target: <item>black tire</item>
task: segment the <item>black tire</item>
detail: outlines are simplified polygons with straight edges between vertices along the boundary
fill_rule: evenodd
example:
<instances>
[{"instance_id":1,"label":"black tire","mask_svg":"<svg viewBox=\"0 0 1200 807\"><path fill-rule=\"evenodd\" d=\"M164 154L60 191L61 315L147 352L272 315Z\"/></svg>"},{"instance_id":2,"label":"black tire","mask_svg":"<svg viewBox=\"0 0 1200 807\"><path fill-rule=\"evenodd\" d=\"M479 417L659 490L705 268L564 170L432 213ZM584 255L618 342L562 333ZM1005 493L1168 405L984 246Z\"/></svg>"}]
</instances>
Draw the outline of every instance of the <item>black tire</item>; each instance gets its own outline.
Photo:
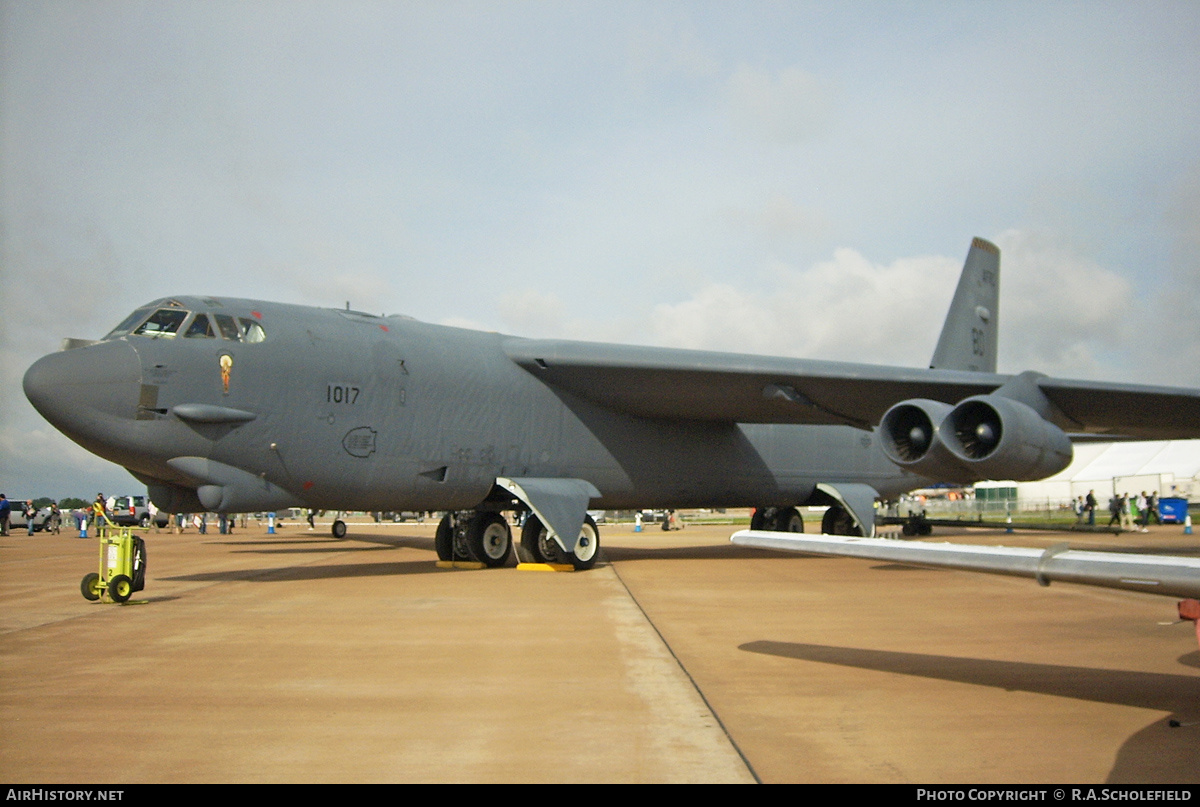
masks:
<instances>
[{"instance_id":1,"label":"black tire","mask_svg":"<svg viewBox=\"0 0 1200 807\"><path fill-rule=\"evenodd\" d=\"M849 513L839 505L833 505L828 508L822 520L822 533L830 535L861 536L861 531L855 524L853 519Z\"/></svg>"},{"instance_id":2,"label":"black tire","mask_svg":"<svg viewBox=\"0 0 1200 807\"><path fill-rule=\"evenodd\" d=\"M123 603L127 602L133 592L133 582L127 575L117 575L109 579L108 586L108 592L111 599L117 603Z\"/></svg>"},{"instance_id":3,"label":"black tire","mask_svg":"<svg viewBox=\"0 0 1200 807\"><path fill-rule=\"evenodd\" d=\"M797 509L793 507L780 508L776 513L774 520L775 524L774 527L776 531L792 533L804 533L804 523L801 515Z\"/></svg>"},{"instance_id":4,"label":"black tire","mask_svg":"<svg viewBox=\"0 0 1200 807\"><path fill-rule=\"evenodd\" d=\"M530 521L537 518L531 513L526 513L516 522L520 527L520 531L514 543L514 550L517 556L518 563L536 563L541 562L537 556L530 547L529 540L526 536L526 530Z\"/></svg>"},{"instance_id":5,"label":"black tire","mask_svg":"<svg viewBox=\"0 0 1200 807\"><path fill-rule=\"evenodd\" d=\"M334 538L339 540L345 538L347 531L346 523L340 519L335 519L332 525L331 531Z\"/></svg>"},{"instance_id":6,"label":"black tire","mask_svg":"<svg viewBox=\"0 0 1200 807\"><path fill-rule=\"evenodd\" d=\"M467 526L466 537L468 550L474 560L492 569L506 564L512 552L512 535L507 521L500 513L475 513Z\"/></svg>"},{"instance_id":7,"label":"black tire","mask_svg":"<svg viewBox=\"0 0 1200 807\"><path fill-rule=\"evenodd\" d=\"M148 514L143 514L139 520L139 526L144 529L148 528L150 523L150 518Z\"/></svg>"},{"instance_id":8,"label":"black tire","mask_svg":"<svg viewBox=\"0 0 1200 807\"><path fill-rule=\"evenodd\" d=\"M533 563L564 563L562 550L552 538L538 517L530 512L521 530L521 546L524 554L531 558Z\"/></svg>"},{"instance_id":9,"label":"black tire","mask_svg":"<svg viewBox=\"0 0 1200 807\"><path fill-rule=\"evenodd\" d=\"M100 583L100 577L98 573L90 573L84 576L81 583L81 592L84 598L90 601L96 601L100 599L102 591Z\"/></svg>"},{"instance_id":10,"label":"black tire","mask_svg":"<svg viewBox=\"0 0 1200 807\"><path fill-rule=\"evenodd\" d=\"M767 529L767 521L766 514L767 508L757 507L754 511L752 515L750 524L751 530L760 531Z\"/></svg>"},{"instance_id":11,"label":"black tire","mask_svg":"<svg viewBox=\"0 0 1200 807\"><path fill-rule=\"evenodd\" d=\"M447 513L441 520L438 525L435 535L435 550L439 561L453 561L453 520L451 514Z\"/></svg>"},{"instance_id":12,"label":"black tire","mask_svg":"<svg viewBox=\"0 0 1200 807\"><path fill-rule=\"evenodd\" d=\"M592 518L587 516L581 528L579 541L586 542L581 544L577 541L575 552L565 552L553 538L537 517L530 514L522 530L521 541L523 549L535 558L534 562L556 564L570 564L577 570L592 569L598 558L600 545L598 528Z\"/></svg>"}]
</instances>

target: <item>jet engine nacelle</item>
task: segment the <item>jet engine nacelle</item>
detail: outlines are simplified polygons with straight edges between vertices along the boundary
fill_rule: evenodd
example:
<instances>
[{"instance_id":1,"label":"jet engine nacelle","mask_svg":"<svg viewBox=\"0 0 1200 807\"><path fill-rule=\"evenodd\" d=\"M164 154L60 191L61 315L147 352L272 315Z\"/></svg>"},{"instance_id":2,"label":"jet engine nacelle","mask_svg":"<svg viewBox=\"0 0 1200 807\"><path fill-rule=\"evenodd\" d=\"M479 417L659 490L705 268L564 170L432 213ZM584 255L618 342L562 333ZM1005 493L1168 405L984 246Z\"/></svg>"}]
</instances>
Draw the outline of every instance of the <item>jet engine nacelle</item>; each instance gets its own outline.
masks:
<instances>
[{"instance_id":1,"label":"jet engine nacelle","mask_svg":"<svg viewBox=\"0 0 1200 807\"><path fill-rule=\"evenodd\" d=\"M953 409L950 405L937 401L925 399L913 399L894 405L882 418L879 429L883 451L892 462L901 467L925 477L949 481L969 481L969 474L940 438L940 427Z\"/></svg>"},{"instance_id":2,"label":"jet engine nacelle","mask_svg":"<svg viewBox=\"0 0 1200 807\"><path fill-rule=\"evenodd\" d=\"M892 462L917 474L938 480L967 482L982 479L999 479L1023 481L1041 479L1063 470L1072 461L1073 449L1065 433L1026 404L999 395L982 395L966 399L954 407L932 400L916 399L895 404L884 416L880 425L883 450Z\"/></svg>"},{"instance_id":3,"label":"jet engine nacelle","mask_svg":"<svg viewBox=\"0 0 1200 807\"><path fill-rule=\"evenodd\" d=\"M158 480L147 480L148 497L161 512L174 514L202 512L206 509L199 499L194 490Z\"/></svg>"},{"instance_id":4,"label":"jet engine nacelle","mask_svg":"<svg viewBox=\"0 0 1200 807\"><path fill-rule=\"evenodd\" d=\"M994 395L982 395L966 399L956 406L939 427L939 436L946 446L975 479L999 479L1025 481L1041 479L1059 472L1069 465L1073 456L1073 448L1066 434L1028 405L1012 399Z\"/></svg>"}]
</instances>

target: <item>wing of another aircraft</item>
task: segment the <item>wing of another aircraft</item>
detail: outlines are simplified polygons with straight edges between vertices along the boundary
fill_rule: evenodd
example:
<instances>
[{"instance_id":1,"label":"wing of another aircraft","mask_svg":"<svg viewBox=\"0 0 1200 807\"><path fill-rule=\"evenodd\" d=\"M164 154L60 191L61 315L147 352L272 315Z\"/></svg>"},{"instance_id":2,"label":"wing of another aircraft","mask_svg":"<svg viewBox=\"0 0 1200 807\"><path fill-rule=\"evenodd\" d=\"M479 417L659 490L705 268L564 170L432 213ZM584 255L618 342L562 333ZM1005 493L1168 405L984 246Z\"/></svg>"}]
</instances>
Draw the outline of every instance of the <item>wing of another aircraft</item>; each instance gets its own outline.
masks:
<instances>
[{"instance_id":1,"label":"wing of another aircraft","mask_svg":"<svg viewBox=\"0 0 1200 807\"><path fill-rule=\"evenodd\" d=\"M983 546L963 544L914 542L883 539L794 534L745 530L731 535L731 542L738 545L811 554L855 557L925 566L1002 574L1033 578L1043 585L1058 581L1189 598L1200 598L1200 558L1071 550L1064 544L1046 549Z\"/></svg>"},{"instance_id":2,"label":"wing of another aircraft","mask_svg":"<svg viewBox=\"0 0 1200 807\"><path fill-rule=\"evenodd\" d=\"M970 396L991 394L1017 376L954 370L910 368L554 340L506 339L503 346L509 358L546 384L599 405L641 417L762 423L841 424L870 429L891 406L908 399L929 399L952 405ZM1036 385L1058 411L1055 421L1068 431L1119 435L1149 439L1179 439L1200 437L1200 390L1064 380L1034 375Z\"/></svg>"}]
</instances>

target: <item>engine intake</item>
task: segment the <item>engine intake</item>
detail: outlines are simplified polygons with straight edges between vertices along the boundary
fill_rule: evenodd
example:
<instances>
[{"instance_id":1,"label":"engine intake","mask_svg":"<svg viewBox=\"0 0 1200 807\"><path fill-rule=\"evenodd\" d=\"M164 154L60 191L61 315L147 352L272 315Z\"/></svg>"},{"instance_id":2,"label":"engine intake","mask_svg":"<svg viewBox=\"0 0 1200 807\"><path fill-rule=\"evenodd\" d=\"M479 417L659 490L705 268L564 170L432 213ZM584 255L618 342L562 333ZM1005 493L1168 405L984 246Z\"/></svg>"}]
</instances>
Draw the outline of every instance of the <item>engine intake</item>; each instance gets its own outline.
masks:
<instances>
[{"instance_id":1,"label":"engine intake","mask_svg":"<svg viewBox=\"0 0 1200 807\"><path fill-rule=\"evenodd\" d=\"M1028 405L993 393L969 398L954 407L929 399L915 399L895 404L882 418L879 429L884 453L896 465L931 479L954 482L969 482L984 479L1027 481L1045 478L1066 468L1071 462L1073 450L1067 435Z\"/></svg>"},{"instance_id":2,"label":"engine intake","mask_svg":"<svg viewBox=\"0 0 1200 807\"><path fill-rule=\"evenodd\" d=\"M929 478L951 481L970 481L968 472L947 448L940 437L941 425L953 409L948 404L928 399L914 399L896 404L885 414L880 423L881 445L886 456L896 465Z\"/></svg>"},{"instance_id":3,"label":"engine intake","mask_svg":"<svg viewBox=\"0 0 1200 807\"><path fill-rule=\"evenodd\" d=\"M1005 479L1029 481L1045 478L1066 468L1073 458L1073 447L1065 433L1025 403L996 395L971 397L959 403L942 423L939 432L947 447L972 474L973 478Z\"/></svg>"}]
</instances>

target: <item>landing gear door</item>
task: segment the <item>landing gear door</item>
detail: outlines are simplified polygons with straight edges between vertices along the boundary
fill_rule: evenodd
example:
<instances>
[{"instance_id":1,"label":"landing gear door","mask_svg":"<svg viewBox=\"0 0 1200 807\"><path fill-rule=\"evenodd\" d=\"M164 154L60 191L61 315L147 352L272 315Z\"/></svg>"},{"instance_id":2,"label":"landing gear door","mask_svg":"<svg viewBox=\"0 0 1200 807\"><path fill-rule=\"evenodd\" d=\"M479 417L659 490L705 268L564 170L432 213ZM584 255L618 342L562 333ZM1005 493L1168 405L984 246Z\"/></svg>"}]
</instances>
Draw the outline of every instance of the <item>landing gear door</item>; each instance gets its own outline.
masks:
<instances>
[{"instance_id":1,"label":"landing gear door","mask_svg":"<svg viewBox=\"0 0 1200 807\"><path fill-rule=\"evenodd\" d=\"M840 483L836 485L821 483L816 486L817 490L834 499L849 515L859 529L862 536L873 537L875 532L874 501L879 495L875 489L868 485L860 483Z\"/></svg>"},{"instance_id":2,"label":"landing gear door","mask_svg":"<svg viewBox=\"0 0 1200 807\"><path fill-rule=\"evenodd\" d=\"M587 507L591 498L599 498L601 494L595 486L583 479L543 478L526 478L512 479L499 477L496 483L527 505L548 529L565 552L573 552L586 516Z\"/></svg>"}]
</instances>

